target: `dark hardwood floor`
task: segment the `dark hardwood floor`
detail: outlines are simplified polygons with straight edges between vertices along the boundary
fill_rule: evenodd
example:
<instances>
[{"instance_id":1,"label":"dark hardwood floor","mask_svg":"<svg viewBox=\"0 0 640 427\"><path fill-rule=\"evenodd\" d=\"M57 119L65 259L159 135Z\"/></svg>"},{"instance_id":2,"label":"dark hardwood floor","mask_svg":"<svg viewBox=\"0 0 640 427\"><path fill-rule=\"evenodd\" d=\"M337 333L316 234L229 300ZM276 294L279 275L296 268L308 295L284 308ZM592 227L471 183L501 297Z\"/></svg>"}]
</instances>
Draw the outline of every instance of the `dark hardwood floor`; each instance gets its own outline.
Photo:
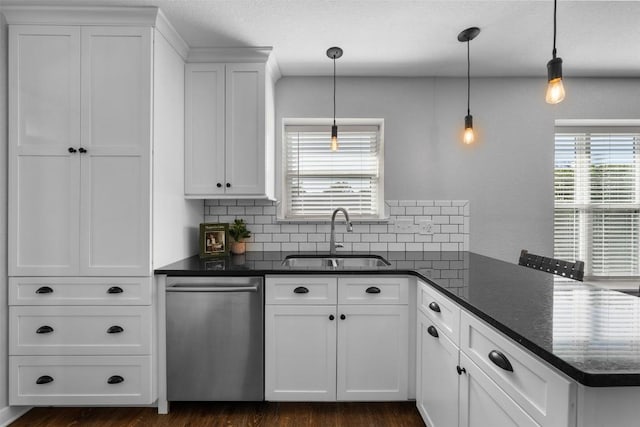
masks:
<instances>
[{"instance_id":1,"label":"dark hardwood floor","mask_svg":"<svg viewBox=\"0 0 640 427\"><path fill-rule=\"evenodd\" d=\"M74 407L64 408L54 407L35 408L13 423L10 427L62 427L73 426L112 427L162 426L171 427L201 426L212 427L256 426L301 427L307 426L364 427L425 427L413 402L349 403L285 403L263 402L259 403L189 402L171 403L169 415L158 415L156 408L114 408Z\"/></svg>"}]
</instances>

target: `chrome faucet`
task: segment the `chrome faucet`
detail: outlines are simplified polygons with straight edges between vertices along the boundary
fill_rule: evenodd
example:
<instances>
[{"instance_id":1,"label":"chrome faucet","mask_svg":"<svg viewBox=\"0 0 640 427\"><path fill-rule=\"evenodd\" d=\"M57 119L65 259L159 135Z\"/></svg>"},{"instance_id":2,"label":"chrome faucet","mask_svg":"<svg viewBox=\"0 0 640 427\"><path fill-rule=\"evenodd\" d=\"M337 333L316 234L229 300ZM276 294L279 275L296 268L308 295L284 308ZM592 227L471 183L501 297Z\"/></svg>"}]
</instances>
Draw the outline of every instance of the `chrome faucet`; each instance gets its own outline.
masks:
<instances>
[{"instance_id":1,"label":"chrome faucet","mask_svg":"<svg viewBox=\"0 0 640 427\"><path fill-rule=\"evenodd\" d=\"M350 221L349 215L346 209L340 207L334 210L331 218L330 241L330 256L336 255L336 248L344 246L340 243L336 244L335 239L335 222L336 216L338 212L342 212L345 217L345 221L347 225L347 232L353 232L353 227Z\"/></svg>"}]
</instances>

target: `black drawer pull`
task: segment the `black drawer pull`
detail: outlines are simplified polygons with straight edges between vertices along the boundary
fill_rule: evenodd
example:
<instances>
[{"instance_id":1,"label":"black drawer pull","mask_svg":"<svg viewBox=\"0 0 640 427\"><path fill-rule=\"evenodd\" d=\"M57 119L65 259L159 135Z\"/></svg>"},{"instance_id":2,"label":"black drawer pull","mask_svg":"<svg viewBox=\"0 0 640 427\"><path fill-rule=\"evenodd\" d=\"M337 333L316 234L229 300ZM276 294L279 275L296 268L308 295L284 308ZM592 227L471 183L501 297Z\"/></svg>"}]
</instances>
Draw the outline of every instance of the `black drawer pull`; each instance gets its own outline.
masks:
<instances>
[{"instance_id":1,"label":"black drawer pull","mask_svg":"<svg viewBox=\"0 0 640 427\"><path fill-rule=\"evenodd\" d=\"M378 294L382 291L377 287L373 286L366 288L366 293L373 294Z\"/></svg>"},{"instance_id":2,"label":"black drawer pull","mask_svg":"<svg viewBox=\"0 0 640 427\"><path fill-rule=\"evenodd\" d=\"M118 384L124 382L124 378L123 377L118 375L114 375L114 376L109 377L107 381L108 384Z\"/></svg>"},{"instance_id":3,"label":"black drawer pull","mask_svg":"<svg viewBox=\"0 0 640 427\"><path fill-rule=\"evenodd\" d=\"M303 286L299 286L295 288L293 292L297 294L305 294L309 292L308 288L307 288Z\"/></svg>"},{"instance_id":4,"label":"black drawer pull","mask_svg":"<svg viewBox=\"0 0 640 427\"><path fill-rule=\"evenodd\" d=\"M114 287L110 287L107 291L108 294L116 294L123 293L123 289L121 287L117 286L112 286Z\"/></svg>"},{"instance_id":5,"label":"black drawer pull","mask_svg":"<svg viewBox=\"0 0 640 427\"><path fill-rule=\"evenodd\" d=\"M45 325L40 327L36 330L37 335L38 334L44 334L53 332L54 330L53 328L47 325Z\"/></svg>"},{"instance_id":6,"label":"black drawer pull","mask_svg":"<svg viewBox=\"0 0 640 427\"><path fill-rule=\"evenodd\" d=\"M428 334L435 338L438 338L439 336L437 329L433 326L429 326L427 329Z\"/></svg>"},{"instance_id":7,"label":"black drawer pull","mask_svg":"<svg viewBox=\"0 0 640 427\"><path fill-rule=\"evenodd\" d=\"M491 361L496 365L501 368L507 371L513 372L513 368L511 364L507 358L504 354L496 350L492 350L488 356Z\"/></svg>"},{"instance_id":8,"label":"black drawer pull","mask_svg":"<svg viewBox=\"0 0 640 427\"><path fill-rule=\"evenodd\" d=\"M52 293L54 292L52 288L48 286L42 286L35 291L36 294L45 294Z\"/></svg>"},{"instance_id":9,"label":"black drawer pull","mask_svg":"<svg viewBox=\"0 0 640 427\"><path fill-rule=\"evenodd\" d=\"M439 306L436 302L431 302L429 305L429 307L432 311L437 312L441 312L441 310Z\"/></svg>"},{"instance_id":10,"label":"black drawer pull","mask_svg":"<svg viewBox=\"0 0 640 427\"><path fill-rule=\"evenodd\" d=\"M51 376L45 375L44 376L40 376L36 381L36 384L40 385L50 383L54 381L54 380Z\"/></svg>"},{"instance_id":11,"label":"black drawer pull","mask_svg":"<svg viewBox=\"0 0 640 427\"><path fill-rule=\"evenodd\" d=\"M341 314L340 317L341 320L345 320L346 318L347 317L343 314Z\"/></svg>"},{"instance_id":12,"label":"black drawer pull","mask_svg":"<svg viewBox=\"0 0 640 427\"><path fill-rule=\"evenodd\" d=\"M115 325L110 327L109 327L107 331L108 334L120 333L124 331L124 330L121 326Z\"/></svg>"},{"instance_id":13,"label":"black drawer pull","mask_svg":"<svg viewBox=\"0 0 640 427\"><path fill-rule=\"evenodd\" d=\"M87 153L87 150L83 147L81 147L77 150L81 153Z\"/></svg>"},{"instance_id":14,"label":"black drawer pull","mask_svg":"<svg viewBox=\"0 0 640 427\"><path fill-rule=\"evenodd\" d=\"M69 153L75 153L78 151L75 148L71 147L69 147L68 150Z\"/></svg>"},{"instance_id":15,"label":"black drawer pull","mask_svg":"<svg viewBox=\"0 0 640 427\"><path fill-rule=\"evenodd\" d=\"M335 318L336 317L332 314L330 315L329 316L329 320L333 321Z\"/></svg>"}]
</instances>

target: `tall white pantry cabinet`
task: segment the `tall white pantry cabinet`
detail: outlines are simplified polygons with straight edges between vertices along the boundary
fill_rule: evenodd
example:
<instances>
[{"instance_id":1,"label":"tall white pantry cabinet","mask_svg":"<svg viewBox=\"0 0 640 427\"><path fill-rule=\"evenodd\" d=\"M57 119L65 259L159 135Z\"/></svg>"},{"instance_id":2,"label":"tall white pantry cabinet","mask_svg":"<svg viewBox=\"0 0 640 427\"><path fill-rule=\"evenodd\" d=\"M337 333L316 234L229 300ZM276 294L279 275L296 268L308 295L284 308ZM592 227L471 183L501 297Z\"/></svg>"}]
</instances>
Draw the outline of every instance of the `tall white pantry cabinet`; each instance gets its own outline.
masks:
<instances>
[{"instance_id":1,"label":"tall white pantry cabinet","mask_svg":"<svg viewBox=\"0 0 640 427\"><path fill-rule=\"evenodd\" d=\"M159 233L156 226L172 219L177 230L195 226L202 218L202 202L184 201L182 161L171 151L182 152L183 103L170 104L184 95L184 60L188 48L156 8L27 8L16 7L3 10L9 25L9 370L9 404L13 405L124 404L150 404L156 399L154 346L152 269L154 262L169 262L191 254L197 246L184 235L174 245L174 254L158 248L170 238ZM171 186L162 174L174 175L180 185ZM167 207L170 198L176 205Z\"/></svg>"}]
</instances>

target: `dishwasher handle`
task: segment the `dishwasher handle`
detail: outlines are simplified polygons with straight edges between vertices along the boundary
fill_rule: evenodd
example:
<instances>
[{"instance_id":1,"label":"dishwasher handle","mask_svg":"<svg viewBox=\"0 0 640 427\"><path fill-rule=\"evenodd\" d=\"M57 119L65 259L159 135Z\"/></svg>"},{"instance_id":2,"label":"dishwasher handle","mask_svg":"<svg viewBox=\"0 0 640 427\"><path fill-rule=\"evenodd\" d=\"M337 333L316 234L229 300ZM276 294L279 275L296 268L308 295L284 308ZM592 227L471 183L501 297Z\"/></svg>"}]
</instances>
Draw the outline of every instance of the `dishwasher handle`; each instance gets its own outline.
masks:
<instances>
[{"instance_id":1,"label":"dishwasher handle","mask_svg":"<svg viewBox=\"0 0 640 427\"><path fill-rule=\"evenodd\" d=\"M221 292L258 292L259 288L258 286L170 286L166 288L166 292L206 292L210 293Z\"/></svg>"}]
</instances>

